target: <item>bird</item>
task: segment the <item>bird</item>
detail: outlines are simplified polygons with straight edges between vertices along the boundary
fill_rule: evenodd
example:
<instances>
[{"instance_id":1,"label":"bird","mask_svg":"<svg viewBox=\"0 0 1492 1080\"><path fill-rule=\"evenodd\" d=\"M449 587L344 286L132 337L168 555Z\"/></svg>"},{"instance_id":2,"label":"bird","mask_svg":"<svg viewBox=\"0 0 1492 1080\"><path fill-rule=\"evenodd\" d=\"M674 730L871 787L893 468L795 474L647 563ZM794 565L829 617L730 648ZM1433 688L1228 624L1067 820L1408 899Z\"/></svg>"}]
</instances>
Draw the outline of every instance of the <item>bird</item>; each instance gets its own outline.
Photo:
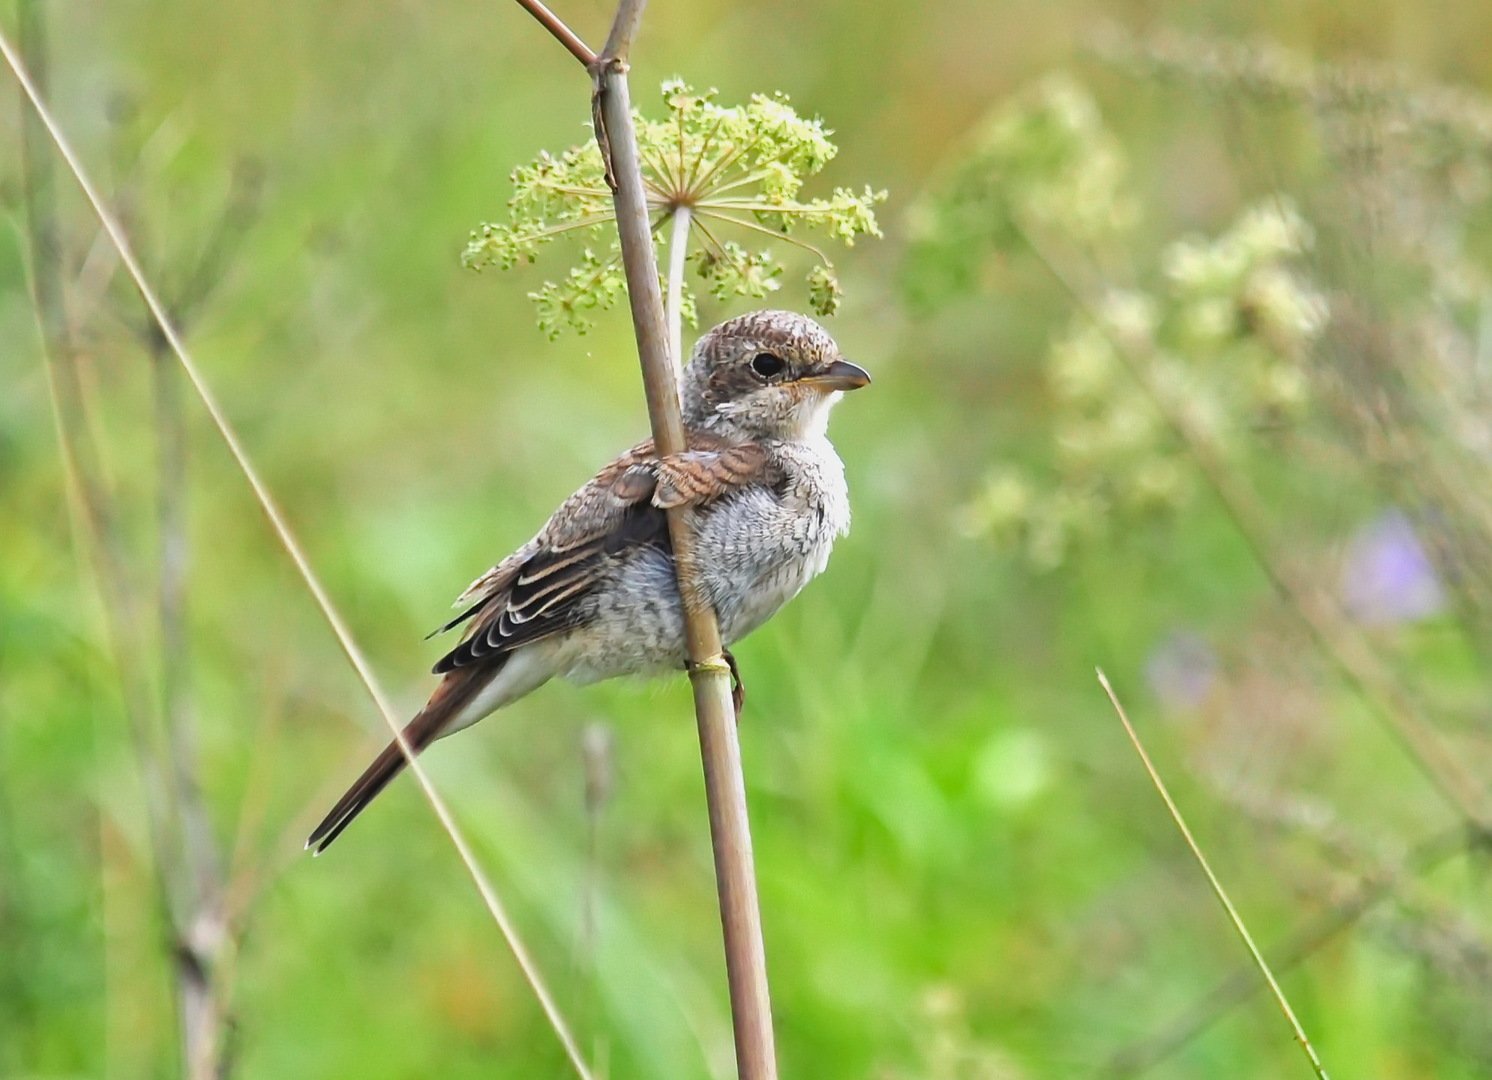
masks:
<instances>
[{"instance_id":1,"label":"bird","mask_svg":"<svg viewBox=\"0 0 1492 1080\"><path fill-rule=\"evenodd\" d=\"M403 727L403 738L414 754L520 699L557 676L581 684L627 675L661 674L687 665L683 610L665 512L691 506L696 584L703 599L713 606L727 648L758 628L825 568L836 540L849 532L850 510L844 465L827 437L828 414L844 393L870 384L868 371L843 357L834 339L818 322L798 313L766 309L729 319L700 336L679 379L679 396L687 449L661 456L650 439L619 455L565 501L531 539L474 581L454 602L460 612L431 635L465 627L460 641L433 666L441 680L422 709ZM323 853L407 764L397 740L379 754L310 834L306 847Z\"/></svg>"}]
</instances>

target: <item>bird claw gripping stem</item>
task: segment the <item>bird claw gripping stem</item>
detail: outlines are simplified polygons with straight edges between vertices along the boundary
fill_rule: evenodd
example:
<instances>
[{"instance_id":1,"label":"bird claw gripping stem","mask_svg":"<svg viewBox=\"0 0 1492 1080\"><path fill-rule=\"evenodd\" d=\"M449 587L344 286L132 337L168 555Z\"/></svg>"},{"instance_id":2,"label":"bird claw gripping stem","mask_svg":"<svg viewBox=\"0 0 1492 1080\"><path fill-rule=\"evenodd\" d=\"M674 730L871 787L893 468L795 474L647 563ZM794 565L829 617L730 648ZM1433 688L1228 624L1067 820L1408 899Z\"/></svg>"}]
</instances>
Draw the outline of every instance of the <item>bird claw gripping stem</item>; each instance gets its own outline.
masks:
<instances>
[{"instance_id":1,"label":"bird claw gripping stem","mask_svg":"<svg viewBox=\"0 0 1492 1080\"><path fill-rule=\"evenodd\" d=\"M630 69L625 61L617 57L602 55L587 67L592 80L591 106L593 125L603 164L605 181L609 190L614 194L618 189L613 166L611 146L602 108L602 101L605 90L604 80L606 75L613 72L624 74Z\"/></svg>"},{"instance_id":2,"label":"bird claw gripping stem","mask_svg":"<svg viewBox=\"0 0 1492 1080\"><path fill-rule=\"evenodd\" d=\"M718 654L697 663L687 663L686 668L691 677L699 673L727 673L731 676L732 684L731 694L733 706L738 724L744 707L745 691L738 664L732 653L727 649Z\"/></svg>"}]
</instances>

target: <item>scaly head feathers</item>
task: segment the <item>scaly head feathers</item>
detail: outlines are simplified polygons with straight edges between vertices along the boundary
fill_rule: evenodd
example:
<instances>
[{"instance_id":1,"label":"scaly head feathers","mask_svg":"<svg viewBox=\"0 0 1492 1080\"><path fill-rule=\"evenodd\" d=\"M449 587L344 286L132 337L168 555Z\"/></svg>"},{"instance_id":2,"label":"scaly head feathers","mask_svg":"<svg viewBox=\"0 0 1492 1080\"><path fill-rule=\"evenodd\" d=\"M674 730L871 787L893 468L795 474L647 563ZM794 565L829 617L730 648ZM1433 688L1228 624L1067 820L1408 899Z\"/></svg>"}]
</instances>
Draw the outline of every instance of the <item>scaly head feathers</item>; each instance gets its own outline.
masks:
<instances>
[{"instance_id":1,"label":"scaly head feathers","mask_svg":"<svg viewBox=\"0 0 1492 1080\"><path fill-rule=\"evenodd\" d=\"M701 337L683 374L680 390L685 424L747 439L797 440L823 432L830 409L845 391L868 385L870 377L864 369L844 359L832 337L814 320L792 312L769 310L743 315L720 324Z\"/></svg>"}]
</instances>

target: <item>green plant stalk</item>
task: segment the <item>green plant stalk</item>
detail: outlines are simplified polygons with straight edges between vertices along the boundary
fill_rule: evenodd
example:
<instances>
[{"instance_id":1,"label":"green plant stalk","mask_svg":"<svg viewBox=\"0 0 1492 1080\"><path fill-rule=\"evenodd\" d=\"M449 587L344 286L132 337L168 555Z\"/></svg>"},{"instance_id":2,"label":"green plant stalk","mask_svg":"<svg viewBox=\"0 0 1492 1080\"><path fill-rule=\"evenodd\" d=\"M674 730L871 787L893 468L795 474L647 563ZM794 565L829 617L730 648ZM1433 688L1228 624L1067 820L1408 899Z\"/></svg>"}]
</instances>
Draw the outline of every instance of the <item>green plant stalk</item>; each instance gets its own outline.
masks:
<instances>
[{"instance_id":1,"label":"green plant stalk","mask_svg":"<svg viewBox=\"0 0 1492 1080\"><path fill-rule=\"evenodd\" d=\"M166 768L170 741L161 733L142 673L149 667L138 598L133 592L95 432L91 432L86 383L80 378L73 330L70 321L50 156L43 125L22 101L21 178L33 305L64 473L74 509L72 531L98 596L107 647L119 681L121 700L145 802L149 862L165 938L171 942L172 991L177 1005L184 1075L196 1079L195 1061L216 1059L222 1028L216 1021L217 1009L202 1009L204 980L194 978L184 945L195 908L194 877L182 859L186 829L173 773ZM18 6L18 41L32 63L37 86L47 86L48 42L44 8L37 0L24 0Z\"/></svg>"},{"instance_id":2,"label":"green plant stalk","mask_svg":"<svg viewBox=\"0 0 1492 1080\"><path fill-rule=\"evenodd\" d=\"M1107 677L1101 669L1095 669L1098 681L1116 712L1155 789L1161 797L1171 817L1265 982L1291 1029L1293 1036L1319 1080L1330 1080L1326 1071L1269 966L1219 880L1214 873L1145 749Z\"/></svg>"},{"instance_id":3,"label":"green plant stalk","mask_svg":"<svg viewBox=\"0 0 1492 1080\"><path fill-rule=\"evenodd\" d=\"M676 368L681 370L685 362L682 350L682 314L681 305L682 287L692 215L691 207L679 206L673 213L672 228L670 237L666 303L666 317L669 333L670 356Z\"/></svg>"},{"instance_id":4,"label":"green plant stalk","mask_svg":"<svg viewBox=\"0 0 1492 1080\"><path fill-rule=\"evenodd\" d=\"M163 341L153 336L149 352L155 428L158 441L157 489L158 564L157 611L161 715L165 731L165 773L171 786L177 846L164 870L177 879L186 909L179 913L175 952L185 1076L190 1080L224 1080L231 1065L230 1037L236 1025L230 1009L231 990L225 979L225 959L235 945L225 906L222 854L213 835L200 789L195 720L190 701L190 656L186 617L187 530L184 505L186 496L186 429L177 369Z\"/></svg>"}]
</instances>

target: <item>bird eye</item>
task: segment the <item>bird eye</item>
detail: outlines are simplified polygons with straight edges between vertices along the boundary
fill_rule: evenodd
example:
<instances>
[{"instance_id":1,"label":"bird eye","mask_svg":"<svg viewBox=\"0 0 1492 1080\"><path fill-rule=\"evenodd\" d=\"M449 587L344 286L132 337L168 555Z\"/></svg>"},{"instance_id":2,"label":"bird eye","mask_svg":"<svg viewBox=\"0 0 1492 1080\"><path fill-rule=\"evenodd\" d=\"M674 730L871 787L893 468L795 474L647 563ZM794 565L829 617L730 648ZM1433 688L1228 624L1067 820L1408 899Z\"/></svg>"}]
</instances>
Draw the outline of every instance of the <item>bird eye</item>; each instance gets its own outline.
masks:
<instances>
[{"instance_id":1,"label":"bird eye","mask_svg":"<svg viewBox=\"0 0 1492 1080\"><path fill-rule=\"evenodd\" d=\"M756 374L764 379L768 379L781 373L786 366L784 360L773 354L764 352L756 355L751 362L752 369Z\"/></svg>"}]
</instances>

